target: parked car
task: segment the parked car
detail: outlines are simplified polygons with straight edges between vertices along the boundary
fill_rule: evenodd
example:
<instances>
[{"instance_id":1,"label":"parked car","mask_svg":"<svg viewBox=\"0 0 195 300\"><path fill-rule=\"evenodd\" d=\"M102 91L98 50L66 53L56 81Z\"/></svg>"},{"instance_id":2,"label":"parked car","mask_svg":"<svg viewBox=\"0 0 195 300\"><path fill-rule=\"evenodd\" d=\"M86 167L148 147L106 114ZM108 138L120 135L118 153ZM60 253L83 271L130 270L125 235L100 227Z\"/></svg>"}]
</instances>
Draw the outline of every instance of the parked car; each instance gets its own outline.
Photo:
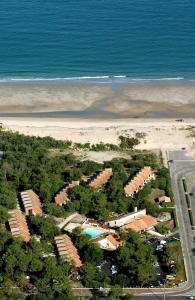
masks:
<instances>
[{"instance_id":1,"label":"parked car","mask_svg":"<svg viewBox=\"0 0 195 300\"><path fill-rule=\"evenodd\" d=\"M175 240L180 241L180 238L174 237L171 239Z\"/></svg>"},{"instance_id":2,"label":"parked car","mask_svg":"<svg viewBox=\"0 0 195 300\"><path fill-rule=\"evenodd\" d=\"M166 245L167 243L167 241L163 240L161 240L160 243L160 245Z\"/></svg>"},{"instance_id":3,"label":"parked car","mask_svg":"<svg viewBox=\"0 0 195 300\"><path fill-rule=\"evenodd\" d=\"M163 245L157 245L156 250L157 251L163 251Z\"/></svg>"},{"instance_id":4,"label":"parked car","mask_svg":"<svg viewBox=\"0 0 195 300\"><path fill-rule=\"evenodd\" d=\"M118 273L117 269L118 268L114 265L111 266L111 271L112 275L117 274Z\"/></svg>"},{"instance_id":5,"label":"parked car","mask_svg":"<svg viewBox=\"0 0 195 300\"><path fill-rule=\"evenodd\" d=\"M159 265L158 261L155 261L153 264L154 267L159 267Z\"/></svg>"}]
</instances>

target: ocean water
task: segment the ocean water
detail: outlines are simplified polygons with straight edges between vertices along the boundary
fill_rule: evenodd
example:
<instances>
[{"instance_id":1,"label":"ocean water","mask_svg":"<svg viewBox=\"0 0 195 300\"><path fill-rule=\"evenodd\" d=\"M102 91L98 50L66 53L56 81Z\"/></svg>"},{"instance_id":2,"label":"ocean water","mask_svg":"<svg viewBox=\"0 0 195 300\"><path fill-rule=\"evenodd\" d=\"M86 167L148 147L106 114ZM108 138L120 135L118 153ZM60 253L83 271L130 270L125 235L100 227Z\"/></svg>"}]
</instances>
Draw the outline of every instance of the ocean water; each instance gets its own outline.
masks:
<instances>
[{"instance_id":1,"label":"ocean water","mask_svg":"<svg viewBox=\"0 0 195 300\"><path fill-rule=\"evenodd\" d=\"M145 79L180 78L195 79L195 0L189 0L56 0L29 0L1 0L0 7L0 81L6 80L46 78L50 79L59 78L83 78L97 77L103 79L116 76L116 78Z\"/></svg>"}]
</instances>

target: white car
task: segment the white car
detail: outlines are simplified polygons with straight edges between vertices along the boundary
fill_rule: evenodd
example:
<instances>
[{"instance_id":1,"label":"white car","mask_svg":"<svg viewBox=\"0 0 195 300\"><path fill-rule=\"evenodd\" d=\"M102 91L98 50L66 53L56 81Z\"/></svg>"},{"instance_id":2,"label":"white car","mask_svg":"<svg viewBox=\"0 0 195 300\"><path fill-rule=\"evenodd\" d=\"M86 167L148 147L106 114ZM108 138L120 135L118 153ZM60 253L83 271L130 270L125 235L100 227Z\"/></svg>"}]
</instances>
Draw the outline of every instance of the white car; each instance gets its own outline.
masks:
<instances>
[{"instance_id":1,"label":"white car","mask_svg":"<svg viewBox=\"0 0 195 300\"><path fill-rule=\"evenodd\" d=\"M168 243L164 240L161 240L160 243L160 245L166 245Z\"/></svg>"},{"instance_id":2,"label":"white car","mask_svg":"<svg viewBox=\"0 0 195 300\"><path fill-rule=\"evenodd\" d=\"M114 265L111 266L111 271L112 275L117 274L118 273L117 269L118 268Z\"/></svg>"},{"instance_id":3,"label":"white car","mask_svg":"<svg viewBox=\"0 0 195 300\"><path fill-rule=\"evenodd\" d=\"M157 245L156 250L158 251L162 251L163 249L163 245Z\"/></svg>"},{"instance_id":4,"label":"white car","mask_svg":"<svg viewBox=\"0 0 195 300\"><path fill-rule=\"evenodd\" d=\"M159 267L159 265L158 261L155 261L153 264L154 267Z\"/></svg>"}]
</instances>

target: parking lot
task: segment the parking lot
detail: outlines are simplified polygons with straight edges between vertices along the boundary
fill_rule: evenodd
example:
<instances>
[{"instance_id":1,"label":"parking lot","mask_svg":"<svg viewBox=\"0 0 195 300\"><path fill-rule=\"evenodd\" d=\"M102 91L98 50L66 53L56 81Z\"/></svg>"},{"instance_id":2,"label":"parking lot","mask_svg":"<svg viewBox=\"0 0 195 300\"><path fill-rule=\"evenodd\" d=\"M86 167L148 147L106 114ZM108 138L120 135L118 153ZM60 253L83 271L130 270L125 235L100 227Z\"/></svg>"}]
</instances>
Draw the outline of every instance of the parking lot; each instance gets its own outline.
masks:
<instances>
[{"instance_id":1,"label":"parking lot","mask_svg":"<svg viewBox=\"0 0 195 300\"><path fill-rule=\"evenodd\" d=\"M163 238L163 239L152 238L152 239L146 241L146 244L151 245L153 248L154 252L157 257L157 259L154 263L154 266L156 270L157 274L157 280L154 282L149 286L148 285L144 287L152 287L161 286L169 284L170 286L171 282L173 286L177 285L173 282L173 280L169 280L165 277L168 275L171 275L173 279L173 277L176 277L176 273L171 271L171 267L174 267L174 261L170 261L170 266L166 269L168 270L163 269L161 263L161 257L163 253L164 249L164 247L173 241L180 241L180 238L179 233L178 233L171 236Z\"/></svg>"}]
</instances>

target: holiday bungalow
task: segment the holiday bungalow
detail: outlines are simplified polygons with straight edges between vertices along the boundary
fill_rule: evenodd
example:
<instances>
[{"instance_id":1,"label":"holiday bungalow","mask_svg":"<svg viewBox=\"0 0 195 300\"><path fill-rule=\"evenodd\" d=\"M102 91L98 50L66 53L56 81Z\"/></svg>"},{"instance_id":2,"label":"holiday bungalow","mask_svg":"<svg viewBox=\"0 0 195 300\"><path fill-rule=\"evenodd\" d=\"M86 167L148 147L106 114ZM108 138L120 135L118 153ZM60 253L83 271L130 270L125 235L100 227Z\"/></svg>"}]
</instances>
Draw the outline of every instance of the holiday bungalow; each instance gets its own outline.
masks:
<instances>
[{"instance_id":1,"label":"holiday bungalow","mask_svg":"<svg viewBox=\"0 0 195 300\"><path fill-rule=\"evenodd\" d=\"M112 175L112 168L106 168L101 172L93 179L89 182L89 186L95 188L100 188L105 184L106 184L111 177Z\"/></svg>"},{"instance_id":2,"label":"holiday bungalow","mask_svg":"<svg viewBox=\"0 0 195 300\"><path fill-rule=\"evenodd\" d=\"M117 234L110 234L106 236L101 236L94 239L92 240L99 245L101 249L111 251L117 250L116 249L123 244L123 242Z\"/></svg>"},{"instance_id":3,"label":"holiday bungalow","mask_svg":"<svg viewBox=\"0 0 195 300\"><path fill-rule=\"evenodd\" d=\"M23 241L28 242L30 239L30 234L27 223L25 217L19 209L16 209L9 211L10 216L11 216L9 220L8 221L10 229L11 232L14 237L18 237L22 238Z\"/></svg>"},{"instance_id":4,"label":"holiday bungalow","mask_svg":"<svg viewBox=\"0 0 195 300\"><path fill-rule=\"evenodd\" d=\"M72 261L75 267L76 268L80 268L82 264L76 248L73 244L69 236L65 234L55 237L55 242L58 252L59 256L70 262Z\"/></svg>"},{"instance_id":5,"label":"holiday bungalow","mask_svg":"<svg viewBox=\"0 0 195 300\"><path fill-rule=\"evenodd\" d=\"M32 190L26 190L20 193L22 202L26 215L29 215L30 213L34 215L43 215L42 207L40 199L38 195Z\"/></svg>"},{"instance_id":6,"label":"holiday bungalow","mask_svg":"<svg viewBox=\"0 0 195 300\"><path fill-rule=\"evenodd\" d=\"M73 181L71 182L65 187L56 195L54 200L56 204L60 205L61 207L63 204L67 204L70 200L68 196L68 194L69 190L74 188L75 187L79 185L79 181Z\"/></svg>"},{"instance_id":7,"label":"holiday bungalow","mask_svg":"<svg viewBox=\"0 0 195 300\"><path fill-rule=\"evenodd\" d=\"M147 166L142 169L135 175L133 179L130 180L124 188L124 193L125 191L126 196L128 196L132 197L139 191L148 183L152 180L155 179L155 176L150 166Z\"/></svg>"}]
</instances>

